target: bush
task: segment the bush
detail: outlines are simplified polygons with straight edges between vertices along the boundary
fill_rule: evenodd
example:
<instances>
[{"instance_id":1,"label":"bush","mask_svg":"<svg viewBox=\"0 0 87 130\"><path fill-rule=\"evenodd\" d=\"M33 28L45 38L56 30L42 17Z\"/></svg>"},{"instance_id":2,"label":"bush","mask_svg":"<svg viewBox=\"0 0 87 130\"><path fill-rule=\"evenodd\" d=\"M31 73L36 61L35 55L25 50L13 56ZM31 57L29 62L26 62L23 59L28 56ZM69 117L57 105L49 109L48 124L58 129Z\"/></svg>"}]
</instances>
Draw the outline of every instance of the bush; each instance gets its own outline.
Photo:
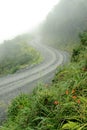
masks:
<instances>
[{"instance_id":1,"label":"bush","mask_svg":"<svg viewBox=\"0 0 87 130\"><path fill-rule=\"evenodd\" d=\"M41 62L42 59L39 52L38 52L30 46L26 43L28 42L18 41L14 42L12 42L16 40L14 40L12 41L8 41L1 45L0 46L0 74L2 75L6 74L10 74L14 73L22 68L26 68L24 67L29 66L32 64L36 64L40 62Z\"/></svg>"},{"instance_id":2,"label":"bush","mask_svg":"<svg viewBox=\"0 0 87 130\"><path fill-rule=\"evenodd\" d=\"M79 35L82 45L87 46L87 31L82 32L84 33L80 33L80 35Z\"/></svg>"},{"instance_id":3,"label":"bush","mask_svg":"<svg viewBox=\"0 0 87 130\"><path fill-rule=\"evenodd\" d=\"M73 49L71 61L73 61L77 62L79 57L80 52L80 48L77 48Z\"/></svg>"}]
</instances>

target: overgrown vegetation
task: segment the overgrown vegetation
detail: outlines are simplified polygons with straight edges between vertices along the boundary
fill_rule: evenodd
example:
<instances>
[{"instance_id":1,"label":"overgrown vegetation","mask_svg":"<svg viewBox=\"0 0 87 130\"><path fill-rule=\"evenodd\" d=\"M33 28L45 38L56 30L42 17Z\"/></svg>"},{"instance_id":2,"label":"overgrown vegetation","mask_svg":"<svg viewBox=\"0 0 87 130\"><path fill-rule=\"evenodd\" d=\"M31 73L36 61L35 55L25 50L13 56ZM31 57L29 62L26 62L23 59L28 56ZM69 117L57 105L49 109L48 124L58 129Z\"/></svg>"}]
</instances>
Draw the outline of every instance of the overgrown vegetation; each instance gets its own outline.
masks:
<instances>
[{"instance_id":1,"label":"overgrown vegetation","mask_svg":"<svg viewBox=\"0 0 87 130\"><path fill-rule=\"evenodd\" d=\"M26 67L32 65L30 64L35 64L39 63L42 59L40 53L33 48L28 44L27 43L27 38L19 36L19 37L16 38L12 40L6 41L2 44L0 46L0 75L10 74L14 73L19 70Z\"/></svg>"},{"instance_id":2,"label":"overgrown vegetation","mask_svg":"<svg viewBox=\"0 0 87 130\"><path fill-rule=\"evenodd\" d=\"M68 66L60 67L53 80L51 85L39 85L36 90L35 89L31 95L22 94L14 99L8 109L8 118L6 123L2 126L1 126L0 130L49 130L87 130L87 44L86 44L80 43L82 44L78 47L79 49L78 57L77 59L77 54L73 49L72 58L73 59L71 62ZM81 33L81 38L82 38L86 39L85 43L87 42L87 32L85 32L86 35L82 34Z\"/></svg>"}]
</instances>

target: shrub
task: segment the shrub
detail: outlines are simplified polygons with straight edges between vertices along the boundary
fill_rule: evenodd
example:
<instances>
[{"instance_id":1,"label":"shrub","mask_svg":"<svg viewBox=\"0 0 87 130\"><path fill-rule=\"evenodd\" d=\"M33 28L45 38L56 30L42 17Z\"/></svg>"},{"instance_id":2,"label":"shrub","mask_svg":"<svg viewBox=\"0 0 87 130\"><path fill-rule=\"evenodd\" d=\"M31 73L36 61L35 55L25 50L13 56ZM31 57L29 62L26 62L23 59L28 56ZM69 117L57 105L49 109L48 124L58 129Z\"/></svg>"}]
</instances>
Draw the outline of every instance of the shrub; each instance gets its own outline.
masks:
<instances>
[{"instance_id":1,"label":"shrub","mask_svg":"<svg viewBox=\"0 0 87 130\"><path fill-rule=\"evenodd\" d=\"M80 35L79 35L82 45L87 46L87 31L82 32L84 33L80 33Z\"/></svg>"}]
</instances>

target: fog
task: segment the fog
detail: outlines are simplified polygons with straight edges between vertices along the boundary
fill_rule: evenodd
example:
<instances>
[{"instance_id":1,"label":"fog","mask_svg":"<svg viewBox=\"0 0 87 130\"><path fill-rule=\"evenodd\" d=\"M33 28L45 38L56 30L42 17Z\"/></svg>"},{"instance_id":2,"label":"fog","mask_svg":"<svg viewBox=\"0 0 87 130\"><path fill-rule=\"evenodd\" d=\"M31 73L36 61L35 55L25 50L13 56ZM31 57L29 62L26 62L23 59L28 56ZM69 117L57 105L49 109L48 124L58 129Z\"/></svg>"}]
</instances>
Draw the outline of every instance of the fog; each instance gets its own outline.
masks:
<instances>
[{"instance_id":1,"label":"fog","mask_svg":"<svg viewBox=\"0 0 87 130\"><path fill-rule=\"evenodd\" d=\"M54 7L54 8L48 15L45 22L43 24L42 29L42 33L41 31L43 39L47 40L47 43L51 44L55 44L57 46L59 44L71 43L78 42L79 38L79 33L85 30L87 30L87 0L61 0L59 4Z\"/></svg>"},{"instance_id":2,"label":"fog","mask_svg":"<svg viewBox=\"0 0 87 130\"><path fill-rule=\"evenodd\" d=\"M53 7L53 6L59 2L59 0L50 0L52 1L48 0L0 0L0 42L2 42L4 40L10 39L19 34L30 31L36 27L37 27L37 25L45 19L48 13Z\"/></svg>"},{"instance_id":3,"label":"fog","mask_svg":"<svg viewBox=\"0 0 87 130\"><path fill-rule=\"evenodd\" d=\"M0 44L0 130L28 130L32 129L41 130L65 130L63 129L71 130L75 130L76 128L79 130L87 130L87 0L24 0L0 0L0 41L3 41L3 44ZM12 98L17 97L14 99Z\"/></svg>"}]
</instances>

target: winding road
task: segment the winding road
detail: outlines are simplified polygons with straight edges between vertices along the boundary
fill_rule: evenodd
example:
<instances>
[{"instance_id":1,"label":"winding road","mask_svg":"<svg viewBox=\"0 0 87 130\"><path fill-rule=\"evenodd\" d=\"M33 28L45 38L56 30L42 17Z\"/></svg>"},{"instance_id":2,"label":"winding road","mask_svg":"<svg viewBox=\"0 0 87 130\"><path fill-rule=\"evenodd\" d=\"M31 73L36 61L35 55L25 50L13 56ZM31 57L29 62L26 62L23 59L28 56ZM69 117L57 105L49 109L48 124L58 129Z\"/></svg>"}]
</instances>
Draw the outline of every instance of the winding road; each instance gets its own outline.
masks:
<instances>
[{"instance_id":1,"label":"winding road","mask_svg":"<svg viewBox=\"0 0 87 130\"><path fill-rule=\"evenodd\" d=\"M31 45L39 51L42 55L44 60L40 63L40 64L29 67L23 70L12 75L10 75L0 78L0 122L4 119L8 104L9 104L12 99L13 98L22 92L27 93L32 92L32 91L38 82L42 82L47 83L53 78L55 70L56 70L57 66L58 66L67 62L68 57L67 59L68 54L65 52L59 51L51 47L37 43L39 42L34 40L31 43Z\"/></svg>"}]
</instances>

